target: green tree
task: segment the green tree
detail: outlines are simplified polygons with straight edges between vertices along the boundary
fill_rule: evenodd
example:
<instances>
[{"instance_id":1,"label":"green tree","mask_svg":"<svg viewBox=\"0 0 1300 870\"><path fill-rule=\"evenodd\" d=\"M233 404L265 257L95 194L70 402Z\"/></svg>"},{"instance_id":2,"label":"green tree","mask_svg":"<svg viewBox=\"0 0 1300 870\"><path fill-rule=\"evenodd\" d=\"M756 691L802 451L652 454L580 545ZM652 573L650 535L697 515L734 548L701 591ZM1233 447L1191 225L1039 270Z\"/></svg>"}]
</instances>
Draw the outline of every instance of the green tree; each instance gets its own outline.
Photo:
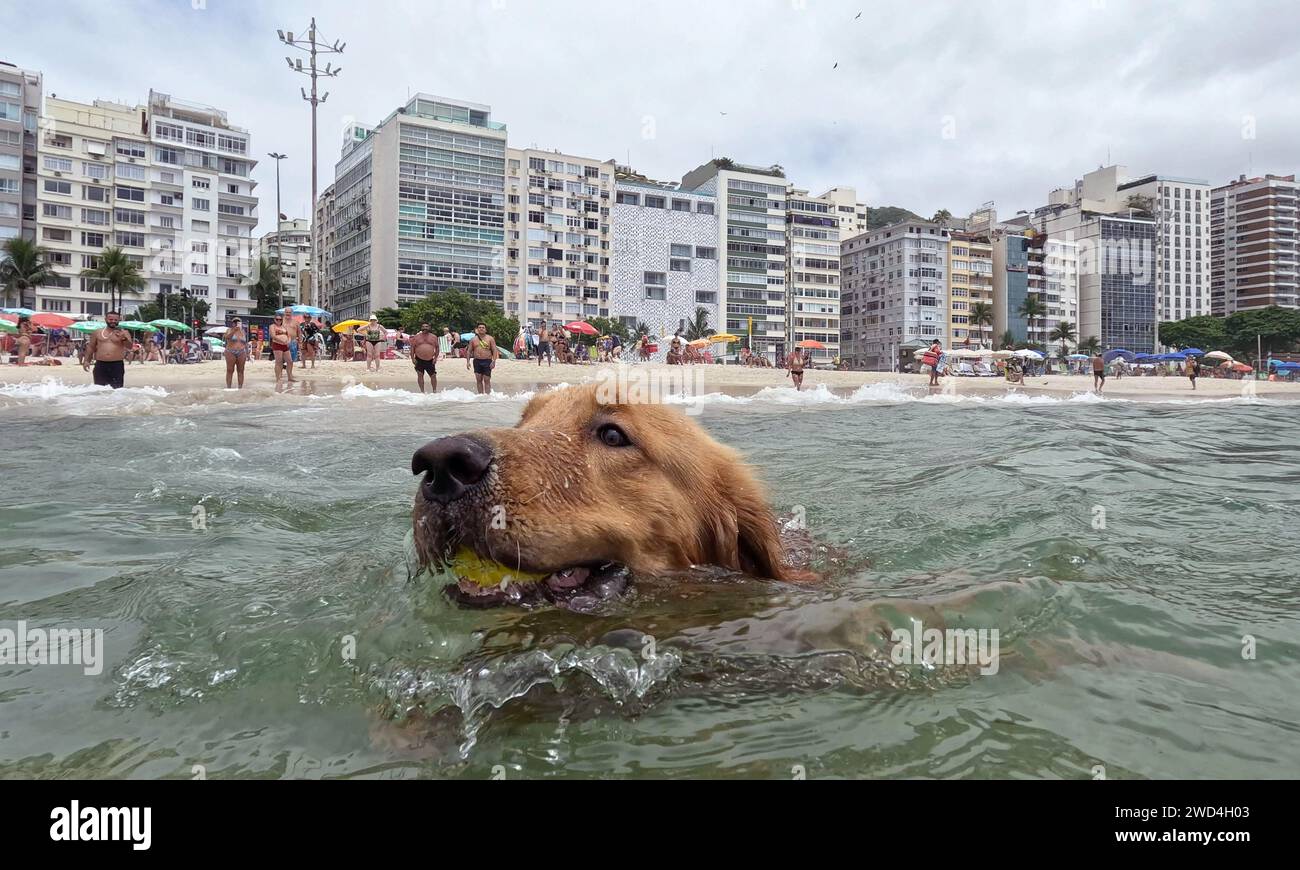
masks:
<instances>
[{"instance_id":1,"label":"green tree","mask_svg":"<svg viewBox=\"0 0 1300 870\"><path fill-rule=\"evenodd\" d=\"M3 254L0 258L0 281L4 288L4 307L18 307L22 305L23 294L40 286L55 277L55 273L45 260L46 250L33 242L18 238L14 238L5 241L1 250ZM10 306L11 294L16 298Z\"/></svg>"},{"instance_id":2,"label":"green tree","mask_svg":"<svg viewBox=\"0 0 1300 870\"><path fill-rule=\"evenodd\" d=\"M715 334L716 330L710 327L708 323L708 311L702 307L697 307L693 317L686 325L685 335L688 341L692 341L709 337Z\"/></svg>"},{"instance_id":3,"label":"green tree","mask_svg":"<svg viewBox=\"0 0 1300 870\"><path fill-rule=\"evenodd\" d=\"M398 329L402 328L402 311L398 308L381 308L373 312L382 326L388 329Z\"/></svg>"},{"instance_id":4,"label":"green tree","mask_svg":"<svg viewBox=\"0 0 1300 870\"><path fill-rule=\"evenodd\" d=\"M192 296L188 289L182 289L180 293L158 293L155 300L142 304L137 311L137 319L146 322L164 318L184 322L194 318L206 324L210 306L206 300Z\"/></svg>"},{"instance_id":5,"label":"green tree","mask_svg":"<svg viewBox=\"0 0 1300 870\"><path fill-rule=\"evenodd\" d=\"M1096 355L1101 349L1101 340L1096 336L1090 336L1079 343L1079 351L1090 356Z\"/></svg>"},{"instance_id":6,"label":"green tree","mask_svg":"<svg viewBox=\"0 0 1300 870\"><path fill-rule=\"evenodd\" d=\"M598 335L616 335L626 344L630 343L632 339L631 331L620 321L616 319L599 317L590 317L585 320L598 331Z\"/></svg>"},{"instance_id":7,"label":"green tree","mask_svg":"<svg viewBox=\"0 0 1300 870\"><path fill-rule=\"evenodd\" d=\"M1224 325L1229 347L1234 354L1252 356L1261 350L1265 356L1277 351L1290 350L1300 338L1300 311L1271 306L1263 310L1239 312L1227 317Z\"/></svg>"},{"instance_id":8,"label":"green tree","mask_svg":"<svg viewBox=\"0 0 1300 870\"><path fill-rule=\"evenodd\" d=\"M1227 345L1228 341L1224 318L1207 315L1190 317L1177 321L1160 322L1158 334L1160 343L1173 348L1197 348L1208 351L1221 349Z\"/></svg>"},{"instance_id":9,"label":"green tree","mask_svg":"<svg viewBox=\"0 0 1300 870\"><path fill-rule=\"evenodd\" d=\"M1076 335L1075 326L1072 322L1063 320L1053 329L1048 340L1060 342L1060 356L1063 360L1068 354L1067 343L1076 341Z\"/></svg>"},{"instance_id":10,"label":"green tree","mask_svg":"<svg viewBox=\"0 0 1300 870\"><path fill-rule=\"evenodd\" d=\"M946 209L940 209L935 213L930 222L944 226L945 226L951 221L952 215L950 211Z\"/></svg>"},{"instance_id":11,"label":"green tree","mask_svg":"<svg viewBox=\"0 0 1300 870\"><path fill-rule=\"evenodd\" d=\"M135 264L119 246L104 247L98 257L98 262L95 267L81 270L81 276L102 281L109 294L110 309L121 310L124 303L124 294L128 292L136 293L146 288L146 283Z\"/></svg>"},{"instance_id":12,"label":"green tree","mask_svg":"<svg viewBox=\"0 0 1300 870\"><path fill-rule=\"evenodd\" d=\"M1046 315L1046 307L1040 297L1034 293L1026 297L1019 309L1019 313L1026 318L1027 324L1031 334L1035 319L1043 319ZM1032 345L1032 338L1027 335L1027 339Z\"/></svg>"},{"instance_id":13,"label":"green tree","mask_svg":"<svg viewBox=\"0 0 1300 870\"><path fill-rule=\"evenodd\" d=\"M400 309L402 329L409 333L417 332L421 323L429 322L434 332L440 334L443 327L449 327L453 333L460 334L473 331L480 322L485 324L489 333L496 338L501 346L510 348L519 332L520 326L515 318L506 316L496 303L476 299L460 289L433 292L420 300Z\"/></svg>"},{"instance_id":14,"label":"green tree","mask_svg":"<svg viewBox=\"0 0 1300 870\"><path fill-rule=\"evenodd\" d=\"M971 325L975 326L979 329L981 345L984 343L984 330L987 325L991 333L994 322L994 309L991 304L983 301L977 301L971 305L969 313L969 321ZM991 346L991 335L990 337L990 348Z\"/></svg>"},{"instance_id":15,"label":"green tree","mask_svg":"<svg viewBox=\"0 0 1300 870\"><path fill-rule=\"evenodd\" d=\"M260 257L253 275L241 277L242 283L249 288L250 296L256 303L252 313L259 315L270 315L284 307L283 296L283 283L281 279L279 267L270 263L265 257Z\"/></svg>"},{"instance_id":16,"label":"green tree","mask_svg":"<svg viewBox=\"0 0 1300 870\"><path fill-rule=\"evenodd\" d=\"M1014 349L1016 343L1014 335L1012 331L1008 328L1003 334L1001 338L1001 343L1002 349Z\"/></svg>"}]
</instances>

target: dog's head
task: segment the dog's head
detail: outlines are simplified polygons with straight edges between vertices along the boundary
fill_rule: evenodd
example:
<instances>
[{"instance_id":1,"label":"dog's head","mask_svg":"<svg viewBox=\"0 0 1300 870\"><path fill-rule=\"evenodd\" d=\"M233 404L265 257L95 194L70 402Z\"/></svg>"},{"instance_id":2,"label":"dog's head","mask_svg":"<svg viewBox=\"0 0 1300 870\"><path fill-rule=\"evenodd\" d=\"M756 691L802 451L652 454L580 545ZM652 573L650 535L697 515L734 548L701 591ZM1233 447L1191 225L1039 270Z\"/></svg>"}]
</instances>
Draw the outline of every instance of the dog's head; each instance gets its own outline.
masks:
<instances>
[{"instance_id":1,"label":"dog's head","mask_svg":"<svg viewBox=\"0 0 1300 870\"><path fill-rule=\"evenodd\" d=\"M628 403L596 386L555 390L533 398L515 429L484 430L436 440L414 453L412 473L423 476L413 507L414 537L422 565L433 563L449 567L461 582L451 591L459 599L485 604L517 600L519 589L561 592L584 586L621 567L633 573L653 574L698 565L715 565L766 578L787 579L777 527L761 487L736 452L715 442L698 425L676 409L654 404Z\"/></svg>"}]
</instances>

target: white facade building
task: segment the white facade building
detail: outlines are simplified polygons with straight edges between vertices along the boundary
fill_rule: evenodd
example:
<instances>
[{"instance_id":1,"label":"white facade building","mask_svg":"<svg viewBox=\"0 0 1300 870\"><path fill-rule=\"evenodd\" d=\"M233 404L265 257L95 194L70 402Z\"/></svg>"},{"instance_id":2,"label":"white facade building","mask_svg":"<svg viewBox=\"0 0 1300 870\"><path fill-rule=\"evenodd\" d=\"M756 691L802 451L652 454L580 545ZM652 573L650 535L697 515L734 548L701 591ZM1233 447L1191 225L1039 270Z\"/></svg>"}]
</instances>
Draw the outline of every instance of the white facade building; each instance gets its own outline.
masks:
<instances>
[{"instance_id":1,"label":"white facade building","mask_svg":"<svg viewBox=\"0 0 1300 870\"><path fill-rule=\"evenodd\" d=\"M42 78L39 72L23 70L9 63L0 62L0 243L11 238L22 238L32 242L37 236L37 138L42 99Z\"/></svg>"},{"instance_id":2,"label":"white facade building","mask_svg":"<svg viewBox=\"0 0 1300 870\"><path fill-rule=\"evenodd\" d=\"M286 305L301 304L312 304L312 244L310 223L304 219L280 220L278 232L266 233L260 240L260 256L273 266L281 266L280 273Z\"/></svg>"},{"instance_id":3,"label":"white facade building","mask_svg":"<svg viewBox=\"0 0 1300 870\"><path fill-rule=\"evenodd\" d=\"M186 292L209 303L208 321L218 323L255 307L246 283L257 262L257 247L251 233L259 220L248 131L229 125L225 112L151 91L148 104L134 107L103 101L86 104L51 97L47 100L39 146L39 235L57 277L40 290L42 310L99 316L107 311L107 292L96 279L81 277L81 269L94 268L104 247L120 247L136 264L147 284L142 292L128 295L121 306L127 314L159 293Z\"/></svg>"},{"instance_id":4,"label":"white facade building","mask_svg":"<svg viewBox=\"0 0 1300 870\"><path fill-rule=\"evenodd\" d=\"M613 213L612 286L609 312L632 329L643 322L655 336L670 336L694 320L697 309L704 309L709 327L721 333L720 301L719 226L715 197L711 194L619 179Z\"/></svg>"}]
</instances>

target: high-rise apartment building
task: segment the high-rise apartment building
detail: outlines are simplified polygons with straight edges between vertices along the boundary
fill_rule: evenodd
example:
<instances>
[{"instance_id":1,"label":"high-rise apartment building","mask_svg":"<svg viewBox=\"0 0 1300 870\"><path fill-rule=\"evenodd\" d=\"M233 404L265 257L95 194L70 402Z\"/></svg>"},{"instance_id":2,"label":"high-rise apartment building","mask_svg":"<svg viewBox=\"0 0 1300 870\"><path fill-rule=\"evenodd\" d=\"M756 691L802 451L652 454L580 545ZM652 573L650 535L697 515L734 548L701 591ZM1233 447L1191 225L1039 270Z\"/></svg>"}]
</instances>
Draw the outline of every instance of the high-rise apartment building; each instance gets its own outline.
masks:
<instances>
[{"instance_id":1,"label":"high-rise apartment building","mask_svg":"<svg viewBox=\"0 0 1300 870\"><path fill-rule=\"evenodd\" d=\"M611 223L616 167L613 160L604 161L533 149L507 149L506 190L506 246L504 307L506 314L533 324L595 316L610 316Z\"/></svg>"},{"instance_id":2,"label":"high-rise apartment building","mask_svg":"<svg viewBox=\"0 0 1300 870\"><path fill-rule=\"evenodd\" d=\"M949 275L950 323L949 332L951 345L992 346L995 336L992 323L975 323L971 312L976 304L982 303L992 308L994 301L992 247L988 234L950 231L948 270Z\"/></svg>"},{"instance_id":3,"label":"high-rise apartment building","mask_svg":"<svg viewBox=\"0 0 1300 870\"><path fill-rule=\"evenodd\" d=\"M279 267L285 305L312 304L312 283L313 277L311 227L306 219L279 220L279 231L264 234L260 240L260 254L270 265Z\"/></svg>"},{"instance_id":4,"label":"high-rise apartment building","mask_svg":"<svg viewBox=\"0 0 1300 870\"><path fill-rule=\"evenodd\" d=\"M905 356L937 339L947 347L951 311L948 294L949 229L926 221L898 222L857 236L842 244L841 271L842 276L841 355L848 367L873 370L895 370Z\"/></svg>"},{"instance_id":5,"label":"high-rise apartment building","mask_svg":"<svg viewBox=\"0 0 1300 870\"><path fill-rule=\"evenodd\" d=\"M1210 218L1211 240L1211 313L1220 316L1274 306L1293 308L1300 307L1300 287L1297 283L1297 209L1300 205L1300 188L1293 175L1246 178L1243 174L1237 180L1212 191Z\"/></svg>"},{"instance_id":6,"label":"high-rise apartment building","mask_svg":"<svg viewBox=\"0 0 1300 870\"><path fill-rule=\"evenodd\" d=\"M1013 341L1044 345L1051 343L1051 335L1063 321L1074 325L1077 339L1079 310L1078 269L1078 245L1071 239L1053 237L1043 230L1002 225L991 234L992 274L992 296L994 319L995 346L1000 346L1004 336L1009 332ZM1026 315L1026 301L1031 297L1036 300L1040 313L1031 318Z\"/></svg>"},{"instance_id":7,"label":"high-rise apartment building","mask_svg":"<svg viewBox=\"0 0 1300 870\"><path fill-rule=\"evenodd\" d=\"M741 336L752 336L751 351L775 361L787 352L787 293L786 198L789 186L780 167L759 168L720 159L704 164L683 177L680 190L716 197L718 216L718 251L723 272L719 315L725 331Z\"/></svg>"},{"instance_id":8,"label":"high-rise apartment building","mask_svg":"<svg viewBox=\"0 0 1300 870\"><path fill-rule=\"evenodd\" d=\"M1078 298L1077 334L1081 342L1097 336L1104 348L1152 353L1156 350L1157 314L1156 297L1157 224L1153 219L1087 211L1076 206L1059 204L1038 209L1032 218L1038 229L1050 239L1073 244Z\"/></svg>"},{"instance_id":9,"label":"high-rise apartment building","mask_svg":"<svg viewBox=\"0 0 1300 870\"><path fill-rule=\"evenodd\" d=\"M832 189L816 197L803 190L791 190L787 197L787 342L790 347L806 340L817 341L825 346L811 351L815 361L829 362L840 356L840 265L841 241L856 235L865 225L865 206L856 202L855 189L842 187Z\"/></svg>"},{"instance_id":10,"label":"high-rise apartment building","mask_svg":"<svg viewBox=\"0 0 1300 870\"><path fill-rule=\"evenodd\" d=\"M23 70L9 63L0 62L0 243L12 238L36 239L37 233L37 138L42 99L42 78L39 72Z\"/></svg>"},{"instance_id":11,"label":"high-rise apartment building","mask_svg":"<svg viewBox=\"0 0 1300 870\"><path fill-rule=\"evenodd\" d=\"M328 307L339 319L366 318L373 310L416 301L431 293L454 289L500 305L504 305L506 126L492 120L489 106L419 93L374 128L356 125L335 168L334 214L330 228L335 239L329 256L333 298Z\"/></svg>"},{"instance_id":12,"label":"high-rise apartment building","mask_svg":"<svg viewBox=\"0 0 1300 870\"><path fill-rule=\"evenodd\" d=\"M254 308L247 284L258 257L253 231L258 221L249 132L230 124L224 111L151 91L147 105L130 106L100 100L89 104L48 98L39 142L38 235L57 276L40 290L42 309L72 314L102 315L108 308L107 290L98 279L81 277L81 270L94 267L104 247L120 247L136 264L147 284L141 292L127 296L122 305L126 314L158 293L185 291L209 303L209 320L216 323Z\"/></svg>"},{"instance_id":13,"label":"high-rise apartment building","mask_svg":"<svg viewBox=\"0 0 1300 870\"><path fill-rule=\"evenodd\" d=\"M675 186L624 177L617 181L612 220L613 224L611 314L633 329L643 322L656 336L672 335L694 320L698 309L703 309L708 326L721 332L720 299L719 222L716 197L711 193L678 190Z\"/></svg>"}]
</instances>

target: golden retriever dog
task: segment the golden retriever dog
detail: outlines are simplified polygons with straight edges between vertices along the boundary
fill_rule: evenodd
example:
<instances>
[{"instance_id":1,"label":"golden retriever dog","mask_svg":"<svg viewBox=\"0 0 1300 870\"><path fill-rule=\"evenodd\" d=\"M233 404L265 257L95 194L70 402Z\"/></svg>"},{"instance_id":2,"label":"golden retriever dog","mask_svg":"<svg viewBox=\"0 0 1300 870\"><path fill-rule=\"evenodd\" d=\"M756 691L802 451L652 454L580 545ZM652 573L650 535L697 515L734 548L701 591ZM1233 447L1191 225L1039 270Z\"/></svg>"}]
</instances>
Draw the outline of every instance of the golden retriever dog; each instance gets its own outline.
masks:
<instances>
[{"instance_id":1,"label":"golden retriever dog","mask_svg":"<svg viewBox=\"0 0 1300 870\"><path fill-rule=\"evenodd\" d=\"M779 525L755 476L735 451L721 445L678 409L658 404L628 403L623 392L594 385L549 391L530 400L516 428L478 431L432 441L413 454L412 473L423 477L413 504L414 540L421 565L448 569L459 581L446 590L454 601L473 606L549 601L560 605L577 595L611 597L621 591L630 575L654 575L709 564L763 578L787 581L813 580L816 576L787 562Z\"/></svg>"}]
</instances>

